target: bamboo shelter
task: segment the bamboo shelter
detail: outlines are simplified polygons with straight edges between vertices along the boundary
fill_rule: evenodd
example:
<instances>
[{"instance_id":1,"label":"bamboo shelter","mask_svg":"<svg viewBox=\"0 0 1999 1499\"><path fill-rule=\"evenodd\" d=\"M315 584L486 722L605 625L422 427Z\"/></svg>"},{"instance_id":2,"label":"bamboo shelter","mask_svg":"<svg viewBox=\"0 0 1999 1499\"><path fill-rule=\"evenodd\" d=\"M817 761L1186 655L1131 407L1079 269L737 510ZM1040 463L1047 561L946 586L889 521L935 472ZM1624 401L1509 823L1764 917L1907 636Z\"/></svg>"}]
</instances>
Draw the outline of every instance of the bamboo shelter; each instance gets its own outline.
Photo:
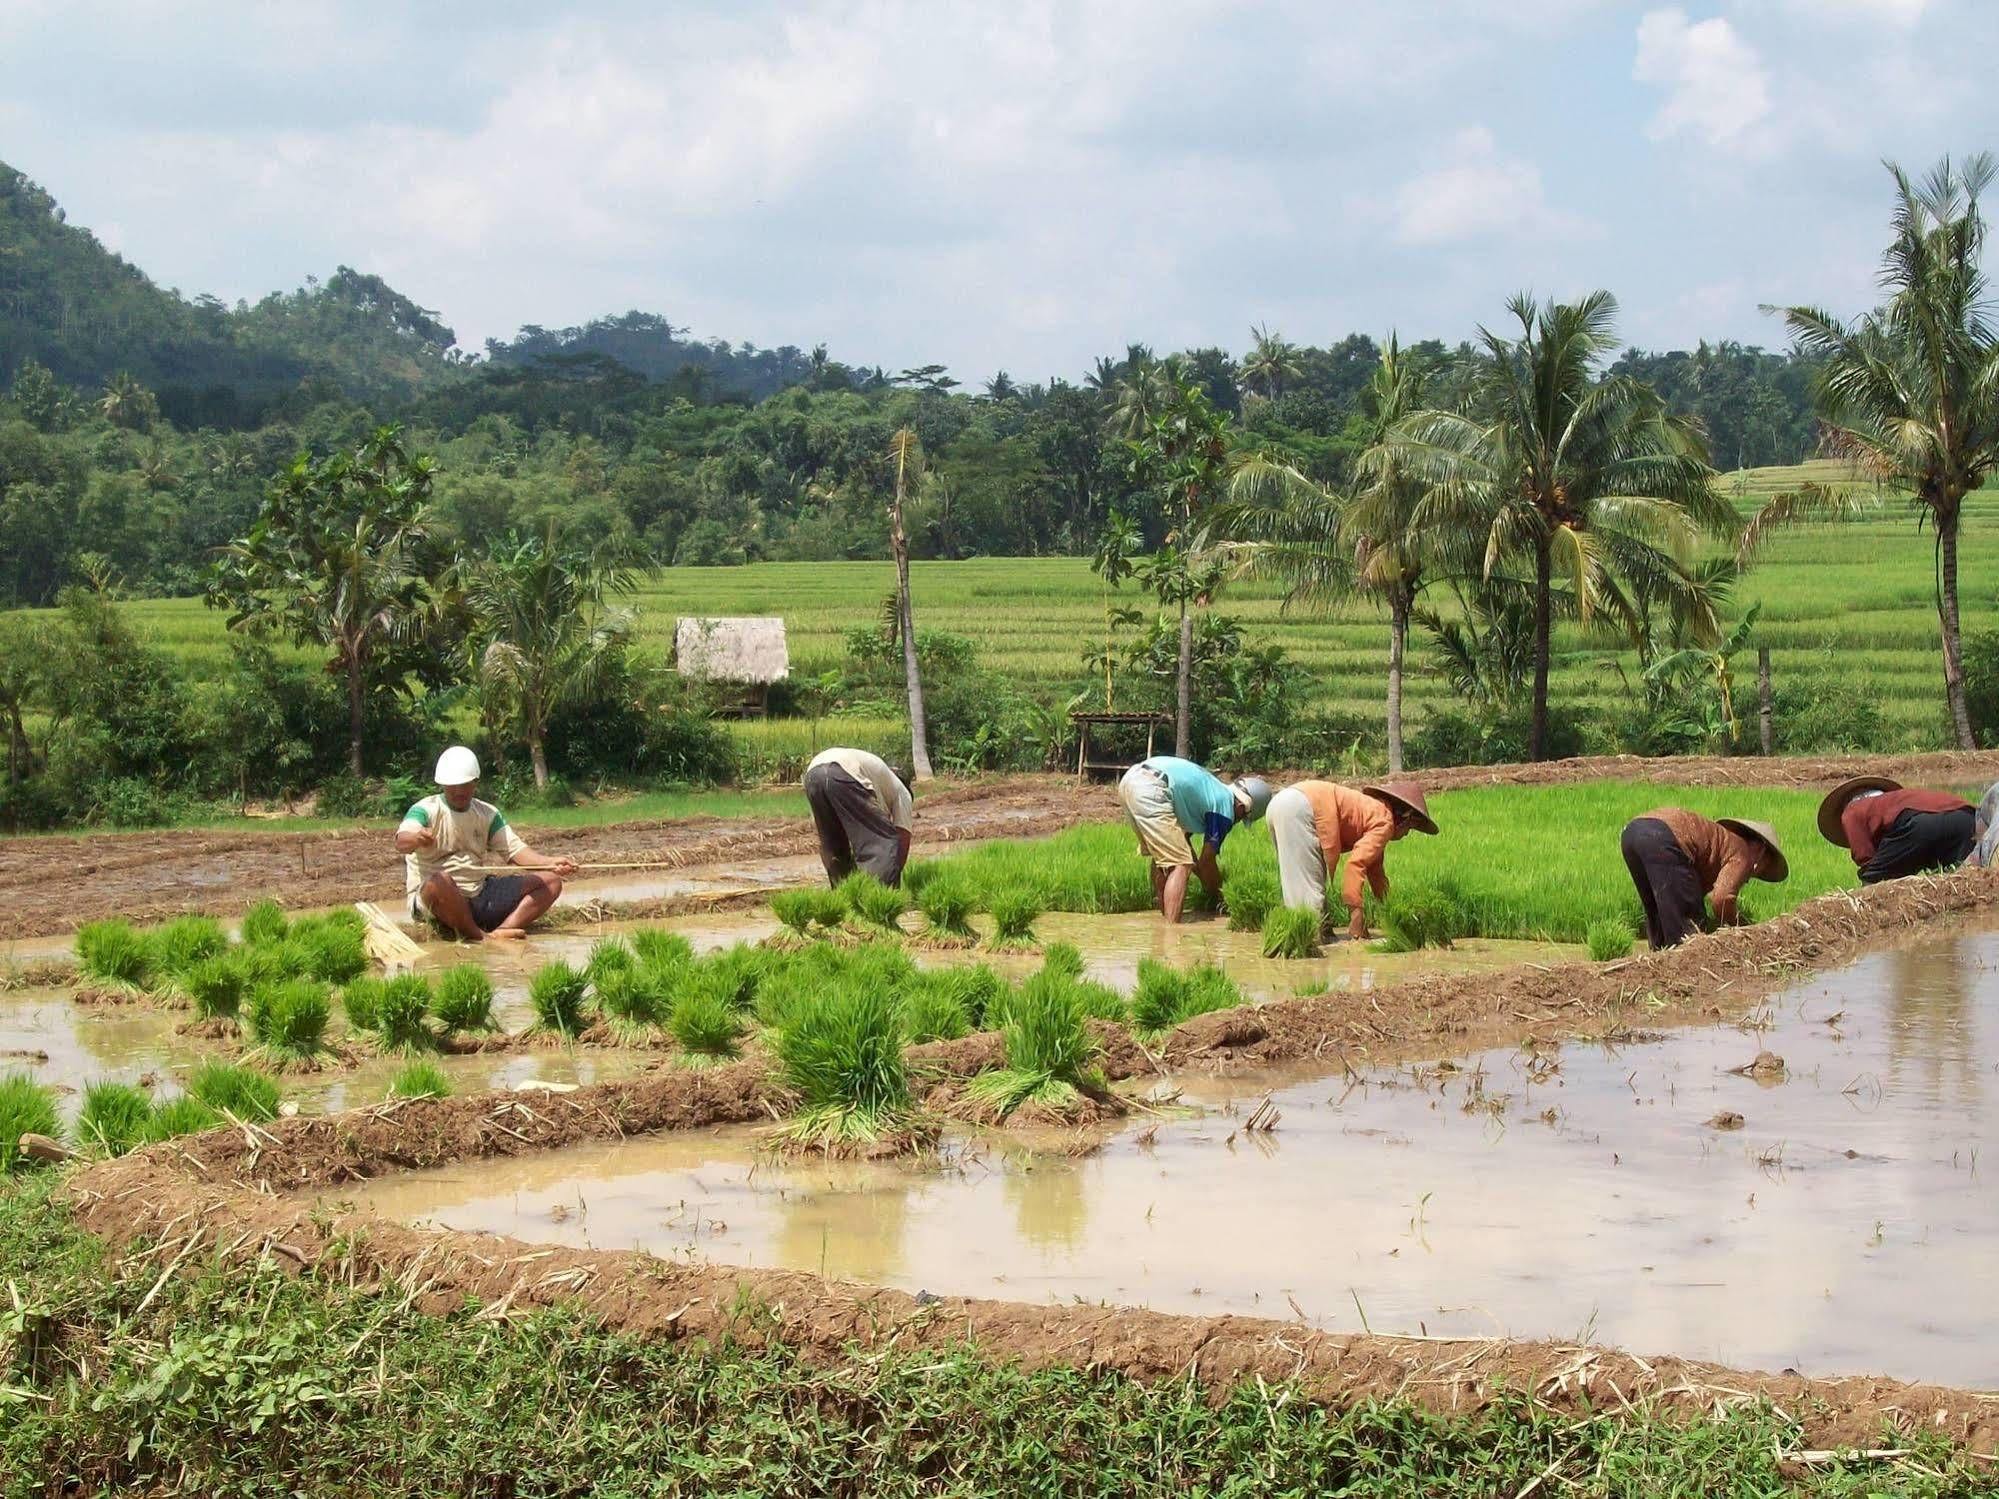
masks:
<instances>
[{"instance_id":1,"label":"bamboo shelter","mask_svg":"<svg viewBox=\"0 0 1999 1499\"><path fill-rule=\"evenodd\" d=\"M737 709L746 714L763 714L770 685L788 678L789 664L784 620L776 617L679 617L676 624L675 643L676 669L684 679L741 688Z\"/></svg>"}]
</instances>

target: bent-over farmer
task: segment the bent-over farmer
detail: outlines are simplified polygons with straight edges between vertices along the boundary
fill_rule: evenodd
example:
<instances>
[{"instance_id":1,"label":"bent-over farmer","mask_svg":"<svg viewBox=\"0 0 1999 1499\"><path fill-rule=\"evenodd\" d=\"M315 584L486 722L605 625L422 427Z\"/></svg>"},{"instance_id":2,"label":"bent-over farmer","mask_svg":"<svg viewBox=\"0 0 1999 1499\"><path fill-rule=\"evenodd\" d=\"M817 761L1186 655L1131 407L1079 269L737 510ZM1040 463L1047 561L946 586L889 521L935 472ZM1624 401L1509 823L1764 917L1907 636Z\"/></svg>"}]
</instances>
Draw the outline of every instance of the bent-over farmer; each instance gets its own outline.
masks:
<instances>
[{"instance_id":1,"label":"bent-over farmer","mask_svg":"<svg viewBox=\"0 0 1999 1499\"><path fill-rule=\"evenodd\" d=\"M1788 877L1788 865L1773 827L1766 823L1726 817L1713 820L1683 808L1669 807L1642 814L1624 827L1620 847L1642 905L1647 941L1653 950L1674 947L1696 932L1709 929L1707 902L1712 899L1714 923L1726 926L1745 924L1737 896L1751 878L1779 883Z\"/></svg>"},{"instance_id":2,"label":"bent-over farmer","mask_svg":"<svg viewBox=\"0 0 1999 1499\"><path fill-rule=\"evenodd\" d=\"M1951 869L1963 864L1979 839L1974 806L1956 794L1901 786L1893 777L1860 775L1839 784L1821 802L1816 820L1826 840L1849 850L1864 885L1931 871Z\"/></svg>"},{"instance_id":3,"label":"bent-over farmer","mask_svg":"<svg viewBox=\"0 0 1999 1499\"><path fill-rule=\"evenodd\" d=\"M1434 836L1439 830L1427 810L1422 788L1414 781L1391 781L1355 789L1325 780L1304 780L1275 793L1267 814L1275 844L1284 905L1324 915L1326 884L1344 854L1346 861L1341 893L1349 913L1348 935L1356 941L1369 937L1363 907L1365 891L1371 887L1378 901L1386 901L1390 889L1384 866L1387 844L1415 830Z\"/></svg>"},{"instance_id":4,"label":"bent-over farmer","mask_svg":"<svg viewBox=\"0 0 1999 1499\"><path fill-rule=\"evenodd\" d=\"M563 877L575 873L574 860L537 855L492 804L475 798L481 768L472 749L454 745L440 755L434 775L440 791L417 802L406 813L395 835L395 846L406 858L408 907L412 919L431 922L467 941L518 940L555 902L563 890ZM480 868L498 862L518 867L520 874L489 874Z\"/></svg>"},{"instance_id":5,"label":"bent-over farmer","mask_svg":"<svg viewBox=\"0 0 1999 1499\"><path fill-rule=\"evenodd\" d=\"M1137 836L1140 850L1150 861L1155 901L1169 924L1180 922L1190 872L1198 874L1204 886L1219 900L1222 888L1217 856L1223 840L1238 822L1253 821L1264 813L1273 793L1265 780L1249 776L1227 784L1192 761L1170 756L1154 756L1131 767L1119 782L1118 794ZM1196 856L1191 839L1202 838L1202 851Z\"/></svg>"},{"instance_id":6,"label":"bent-over farmer","mask_svg":"<svg viewBox=\"0 0 1999 1499\"><path fill-rule=\"evenodd\" d=\"M913 796L901 777L880 757L866 750L837 747L820 752L808 765L802 785L815 822L820 856L830 883L836 885L858 868L889 886L898 886L912 846Z\"/></svg>"}]
</instances>

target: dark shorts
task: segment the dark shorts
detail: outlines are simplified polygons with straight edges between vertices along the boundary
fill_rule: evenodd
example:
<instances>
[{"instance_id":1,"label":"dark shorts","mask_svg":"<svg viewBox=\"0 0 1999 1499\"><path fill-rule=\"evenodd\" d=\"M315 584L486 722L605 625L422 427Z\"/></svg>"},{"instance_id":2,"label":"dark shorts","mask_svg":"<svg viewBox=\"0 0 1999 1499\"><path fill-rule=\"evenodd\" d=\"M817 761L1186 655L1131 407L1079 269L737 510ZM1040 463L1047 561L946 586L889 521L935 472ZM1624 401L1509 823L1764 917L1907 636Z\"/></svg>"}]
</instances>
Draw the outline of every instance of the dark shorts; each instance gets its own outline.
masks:
<instances>
[{"instance_id":1,"label":"dark shorts","mask_svg":"<svg viewBox=\"0 0 1999 1499\"><path fill-rule=\"evenodd\" d=\"M1872 884L1930 871L1954 869L1966 861L1978 840L1975 812L1968 807L1947 812L1904 811L1897 817L1879 843L1873 857L1858 870L1862 884Z\"/></svg>"},{"instance_id":2,"label":"dark shorts","mask_svg":"<svg viewBox=\"0 0 1999 1499\"><path fill-rule=\"evenodd\" d=\"M872 788L851 776L838 765L828 764L809 769L804 779L804 791L814 819L821 859L831 883L836 884L859 868L891 887L900 883L905 857L900 830L882 807Z\"/></svg>"},{"instance_id":3,"label":"dark shorts","mask_svg":"<svg viewBox=\"0 0 1999 1499\"><path fill-rule=\"evenodd\" d=\"M481 931L490 932L499 927L527 895L537 882L533 875L520 874L488 876L469 900L470 909L475 923ZM413 919L424 920L440 925L435 918L419 904L419 896L413 893L409 902Z\"/></svg>"}]
</instances>

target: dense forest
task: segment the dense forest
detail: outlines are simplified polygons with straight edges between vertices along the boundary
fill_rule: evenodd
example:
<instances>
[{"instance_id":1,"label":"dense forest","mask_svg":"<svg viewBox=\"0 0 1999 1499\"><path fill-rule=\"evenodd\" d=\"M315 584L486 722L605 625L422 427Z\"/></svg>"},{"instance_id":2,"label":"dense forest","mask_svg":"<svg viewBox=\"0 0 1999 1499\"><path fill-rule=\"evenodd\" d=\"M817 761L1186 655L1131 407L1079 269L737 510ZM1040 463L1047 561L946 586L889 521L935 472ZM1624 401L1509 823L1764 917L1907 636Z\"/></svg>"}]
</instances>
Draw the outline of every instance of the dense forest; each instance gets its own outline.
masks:
<instances>
[{"instance_id":1,"label":"dense forest","mask_svg":"<svg viewBox=\"0 0 1999 1499\"><path fill-rule=\"evenodd\" d=\"M325 281L234 306L161 288L65 218L51 195L0 164L0 604L46 604L67 584L107 567L136 593L195 593L214 549L248 523L271 475L301 449L321 455L356 443L381 421L400 421L440 463L436 500L450 539L470 547L557 514L632 536L662 563L886 556L887 438L905 424L920 434L929 469L908 517L914 554L937 557L1088 551L1113 507L1135 516L1149 540L1164 529L1113 420L1127 377L1155 362L1155 351L1133 344L1071 380L1021 381L1004 372L964 385L937 364L896 371L841 363L825 350L699 341L662 316L633 312L558 331L532 326L469 357L437 316L373 277L342 267ZM1245 352L1196 348L1178 356L1186 373L1261 446L1320 479L1342 478L1367 437L1359 396L1380 358L1375 338L1355 333L1321 348L1256 330ZM1642 377L1705 430L1718 467L1797 461L1814 446L1807 365L1789 355L1726 343L1681 353L1624 352L1612 368ZM1433 399L1457 399L1471 364L1469 346L1425 341L1407 351L1430 370Z\"/></svg>"}]
</instances>

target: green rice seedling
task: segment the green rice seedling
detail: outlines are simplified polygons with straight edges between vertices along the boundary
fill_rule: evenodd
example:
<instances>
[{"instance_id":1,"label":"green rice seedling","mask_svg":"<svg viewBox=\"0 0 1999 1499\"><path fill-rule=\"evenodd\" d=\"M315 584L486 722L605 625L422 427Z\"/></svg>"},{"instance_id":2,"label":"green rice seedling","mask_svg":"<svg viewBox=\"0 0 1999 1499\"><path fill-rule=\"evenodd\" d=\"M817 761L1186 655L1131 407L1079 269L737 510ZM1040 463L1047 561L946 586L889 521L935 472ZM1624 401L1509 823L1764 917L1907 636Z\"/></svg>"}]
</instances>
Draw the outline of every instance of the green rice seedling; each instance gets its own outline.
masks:
<instances>
[{"instance_id":1,"label":"green rice seedling","mask_svg":"<svg viewBox=\"0 0 1999 1499\"><path fill-rule=\"evenodd\" d=\"M534 1018L528 1034L550 1037L564 1041L573 1041L586 1026L588 977L566 961L554 960L540 968L530 979L528 995Z\"/></svg>"},{"instance_id":2,"label":"green rice seedling","mask_svg":"<svg viewBox=\"0 0 1999 1499\"><path fill-rule=\"evenodd\" d=\"M736 944L710 955L698 965L699 971L712 976L721 994L738 1010L747 1011L757 1007L759 990L766 978L778 970L774 955L765 950L746 944Z\"/></svg>"},{"instance_id":3,"label":"green rice seedling","mask_svg":"<svg viewBox=\"0 0 1999 1499\"><path fill-rule=\"evenodd\" d=\"M802 1010L774 1038L783 1082L799 1096L800 1112L780 1129L780 1138L789 1144L837 1153L876 1146L913 1132L917 1122L910 1096L895 998L874 986L859 983L839 986Z\"/></svg>"},{"instance_id":4,"label":"green rice seedling","mask_svg":"<svg viewBox=\"0 0 1999 1499\"><path fill-rule=\"evenodd\" d=\"M1299 959L1312 957L1318 954L1323 917L1320 912L1280 905L1268 913L1262 927L1262 952L1267 959Z\"/></svg>"},{"instance_id":5,"label":"green rice seedling","mask_svg":"<svg viewBox=\"0 0 1999 1499\"><path fill-rule=\"evenodd\" d=\"M156 1142L202 1132L221 1125L224 1121L216 1111L200 1100L187 1094L154 1105L147 1121L145 1137L147 1142Z\"/></svg>"},{"instance_id":6,"label":"green rice seedling","mask_svg":"<svg viewBox=\"0 0 1999 1499\"><path fill-rule=\"evenodd\" d=\"M1626 918L1618 916L1601 918L1591 923L1586 930L1585 938L1590 959L1597 962L1605 962L1629 956L1634 940L1631 924Z\"/></svg>"},{"instance_id":7,"label":"green rice seedling","mask_svg":"<svg viewBox=\"0 0 1999 1499\"><path fill-rule=\"evenodd\" d=\"M1071 981L1084 1013L1089 1018L1122 1024L1130 1023L1130 1010L1128 1000L1117 990L1108 984L1084 978L1078 978Z\"/></svg>"},{"instance_id":8,"label":"green rice seedling","mask_svg":"<svg viewBox=\"0 0 1999 1499\"><path fill-rule=\"evenodd\" d=\"M124 1082L100 1081L85 1086L75 1128L76 1137L83 1150L108 1157L121 1155L145 1141L153 1109L152 1101L144 1090Z\"/></svg>"},{"instance_id":9,"label":"green rice seedling","mask_svg":"<svg viewBox=\"0 0 1999 1499\"><path fill-rule=\"evenodd\" d=\"M995 927L989 944L996 949L1030 948L1035 945L1034 922L1042 915L1044 907L1040 898L1033 890L1025 887L1012 887L995 893L987 904Z\"/></svg>"},{"instance_id":10,"label":"green rice seedling","mask_svg":"<svg viewBox=\"0 0 1999 1499\"><path fill-rule=\"evenodd\" d=\"M1427 947L1449 948L1462 933L1463 915L1456 901L1442 891L1421 889L1392 895L1381 913L1384 952L1411 952Z\"/></svg>"},{"instance_id":11,"label":"green rice seedling","mask_svg":"<svg viewBox=\"0 0 1999 1499\"><path fill-rule=\"evenodd\" d=\"M650 967L663 968L689 965L695 960L692 946L684 936L665 928L649 927L635 930L628 934L627 939L642 965Z\"/></svg>"},{"instance_id":12,"label":"green rice seedling","mask_svg":"<svg viewBox=\"0 0 1999 1499\"><path fill-rule=\"evenodd\" d=\"M291 978L257 990L245 1008L251 1039L256 1043L250 1055L276 1066L309 1065L325 1052L325 1031L331 1012L327 985L313 978Z\"/></svg>"},{"instance_id":13,"label":"green rice seedling","mask_svg":"<svg viewBox=\"0 0 1999 1499\"><path fill-rule=\"evenodd\" d=\"M1239 987L1221 967L1208 963L1197 963L1187 971L1186 991L1176 1023L1210 1012L1237 1007L1246 1001Z\"/></svg>"},{"instance_id":14,"label":"green rice seedling","mask_svg":"<svg viewBox=\"0 0 1999 1499\"><path fill-rule=\"evenodd\" d=\"M444 971L436 979L432 1007L433 1013L447 1034L494 1031L498 1027L493 1013L494 989L490 976L477 963L458 964Z\"/></svg>"},{"instance_id":15,"label":"green rice seedling","mask_svg":"<svg viewBox=\"0 0 1999 1499\"><path fill-rule=\"evenodd\" d=\"M857 871L841 882L839 893L855 924L865 930L901 935L899 919L908 906L908 899L900 889L890 887L865 872Z\"/></svg>"},{"instance_id":16,"label":"green rice seedling","mask_svg":"<svg viewBox=\"0 0 1999 1499\"><path fill-rule=\"evenodd\" d=\"M973 1029L978 1030L998 1028L1001 1016L1014 990L1006 978L984 963L947 968L941 975L941 982L949 988L962 1006Z\"/></svg>"},{"instance_id":17,"label":"green rice seedling","mask_svg":"<svg viewBox=\"0 0 1999 1499\"><path fill-rule=\"evenodd\" d=\"M956 988L940 973L921 973L898 993L898 1006L904 1038L911 1043L958 1039L970 1033L971 1022Z\"/></svg>"},{"instance_id":18,"label":"green rice seedling","mask_svg":"<svg viewBox=\"0 0 1999 1499\"><path fill-rule=\"evenodd\" d=\"M23 1134L33 1133L57 1139L63 1134L54 1091L22 1073L11 1073L0 1077L0 1176L10 1172L18 1165L33 1165L32 1161L19 1155L19 1142Z\"/></svg>"},{"instance_id":19,"label":"green rice seedling","mask_svg":"<svg viewBox=\"0 0 1999 1499\"><path fill-rule=\"evenodd\" d=\"M798 968L784 968L769 973L756 989L752 1010L759 1027L772 1034L786 1030L805 1012L815 1006L831 984L838 981ZM726 999L731 992L723 977L704 973L698 977L695 987L710 988Z\"/></svg>"},{"instance_id":20,"label":"green rice seedling","mask_svg":"<svg viewBox=\"0 0 1999 1499\"><path fill-rule=\"evenodd\" d=\"M390 1099L442 1099L451 1096L450 1080L439 1066L430 1061L418 1060L406 1064L391 1081L388 1092Z\"/></svg>"},{"instance_id":21,"label":"green rice seedling","mask_svg":"<svg viewBox=\"0 0 1999 1499\"><path fill-rule=\"evenodd\" d=\"M79 968L84 975L108 985L133 990L143 989L152 982L158 970L154 946L129 922L113 919L86 923L78 929L75 942Z\"/></svg>"},{"instance_id":22,"label":"green rice seedling","mask_svg":"<svg viewBox=\"0 0 1999 1499\"><path fill-rule=\"evenodd\" d=\"M1260 931L1268 915L1281 904L1281 890L1275 873L1261 867L1231 872L1223 881L1222 898L1228 913L1229 929L1239 931Z\"/></svg>"},{"instance_id":23,"label":"green rice seedling","mask_svg":"<svg viewBox=\"0 0 1999 1499\"><path fill-rule=\"evenodd\" d=\"M183 974L181 984L187 993L195 1016L201 1020L234 1022L238 1019L249 980L247 966L237 954L227 953L198 961Z\"/></svg>"},{"instance_id":24,"label":"green rice seedling","mask_svg":"<svg viewBox=\"0 0 1999 1499\"><path fill-rule=\"evenodd\" d=\"M966 1098L978 1113L998 1123L1032 1103L1036 1113L1057 1116L1072 1113L1086 1091L1101 1091L1101 1080L1088 1071L1096 1046L1085 1024L1085 1009L1075 981L1061 974L1041 972L1024 982L1009 1009L1003 1032L1005 1067L980 1073L966 1085Z\"/></svg>"},{"instance_id":25,"label":"green rice seedling","mask_svg":"<svg viewBox=\"0 0 1999 1499\"><path fill-rule=\"evenodd\" d=\"M773 894L770 901L772 913L781 924L786 935L795 942L811 941L811 928L818 919L826 901L839 899L831 891L816 888L779 891Z\"/></svg>"},{"instance_id":26,"label":"green rice seedling","mask_svg":"<svg viewBox=\"0 0 1999 1499\"><path fill-rule=\"evenodd\" d=\"M289 930L289 923L282 908L275 900L265 899L256 903L245 913L240 928L242 941L247 945L270 946L284 940Z\"/></svg>"},{"instance_id":27,"label":"green rice seedling","mask_svg":"<svg viewBox=\"0 0 1999 1499\"><path fill-rule=\"evenodd\" d=\"M365 975L344 984L341 993L342 1007L349 1027L356 1031L374 1032L378 1025L381 1000L390 982L385 978Z\"/></svg>"},{"instance_id":28,"label":"green rice seedling","mask_svg":"<svg viewBox=\"0 0 1999 1499\"><path fill-rule=\"evenodd\" d=\"M1085 960L1080 948L1070 942L1056 941L1046 944L1043 950L1042 971L1072 978L1081 978L1085 970Z\"/></svg>"},{"instance_id":29,"label":"green rice seedling","mask_svg":"<svg viewBox=\"0 0 1999 1499\"><path fill-rule=\"evenodd\" d=\"M428 982L419 974L401 974L387 980L376 1002L375 1042L384 1053L407 1054L435 1050L436 1039L429 1025L431 991Z\"/></svg>"},{"instance_id":30,"label":"green rice seedling","mask_svg":"<svg viewBox=\"0 0 1999 1499\"><path fill-rule=\"evenodd\" d=\"M975 896L967 881L955 874L944 873L927 882L918 894L917 903L925 919L924 936L932 941L962 944L975 940L976 935L968 920L975 907Z\"/></svg>"},{"instance_id":31,"label":"green rice seedling","mask_svg":"<svg viewBox=\"0 0 1999 1499\"><path fill-rule=\"evenodd\" d=\"M216 1111L246 1122L259 1123L277 1118L280 1100L279 1087L270 1077L252 1068L221 1061L209 1061L198 1065L185 1081L186 1094Z\"/></svg>"},{"instance_id":32,"label":"green rice seedling","mask_svg":"<svg viewBox=\"0 0 1999 1499\"><path fill-rule=\"evenodd\" d=\"M222 956L229 947L228 938L219 922L204 916L188 916L169 921L149 934L160 973L182 980L197 964Z\"/></svg>"},{"instance_id":33,"label":"green rice seedling","mask_svg":"<svg viewBox=\"0 0 1999 1499\"><path fill-rule=\"evenodd\" d=\"M303 975L330 984L343 984L367 972L369 965L363 930L340 918L336 917L310 919L295 923L285 946L302 945L306 954Z\"/></svg>"},{"instance_id":34,"label":"green rice seedling","mask_svg":"<svg viewBox=\"0 0 1999 1499\"><path fill-rule=\"evenodd\" d=\"M656 1037L670 1010L669 987L670 975L655 969L635 965L631 968L614 970L600 976L595 985L596 1006L609 1028L623 1041L641 1045Z\"/></svg>"},{"instance_id":35,"label":"green rice seedling","mask_svg":"<svg viewBox=\"0 0 1999 1499\"><path fill-rule=\"evenodd\" d=\"M628 973L640 966L636 951L619 936L607 936L593 943L585 969L586 975L593 984L600 982L605 976L614 973Z\"/></svg>"},{"instance_id":36,"label":"green rice seedling","mask_svg":"<svg viewBox=\"0 0 1999 1499\"><path fill-rule=\"evenodd\" d=\"M742 1014L711 976L685 985L666 1017L665 1024L679 1046L686 1065L704 1066L734 1059L739 1053L744 1022Z\"/></svg>"},{"instance_id":37,"label":"green rice seedling","mask_svg":"<svg viewBox=\"0 0 1999 1499\"><path fill-rule=\"evenodd\" d=\"M290 935L268 946L249 950L255 960L277 980L314 977L314 968L320 960L317 946L308 934Z\"/></svg>"},{"instance_id":38,"label":"green rice seedling","mask_svg":"<svg viewBox=\"0 0 1999 1499\"><path fill-rule=\"evenodd\" d=\"M1187 994L1187 978L1181 971L1157 959L1141 958L1137 966L1137 983L1130 1002L1131 1021L1141 1033L1150 1035L1166 1030L1177 1022Z\"/></svg>"}]
</instances>

